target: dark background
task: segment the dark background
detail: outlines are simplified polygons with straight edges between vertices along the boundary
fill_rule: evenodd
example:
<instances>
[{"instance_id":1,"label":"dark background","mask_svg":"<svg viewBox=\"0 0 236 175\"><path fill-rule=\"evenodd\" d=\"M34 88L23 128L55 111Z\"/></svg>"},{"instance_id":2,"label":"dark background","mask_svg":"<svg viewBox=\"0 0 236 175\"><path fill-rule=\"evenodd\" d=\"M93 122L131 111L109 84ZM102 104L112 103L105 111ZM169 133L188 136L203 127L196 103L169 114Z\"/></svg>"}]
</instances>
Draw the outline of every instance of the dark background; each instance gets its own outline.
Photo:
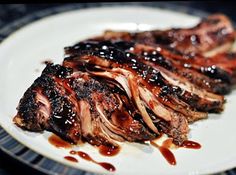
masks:
<instances>
[{"instance_id":1,"label":"dark background","mask_svg":"<svg viewBox=\"0 0 236 175\"><path fill-rule=\"evenodd\" d=\"M22 4L14 4L8 5L10 4L3 4L5 5L0 5L0 28L4 25L13 21L21 18L32 13L49 8L61 6L65 5L67 4L26 4L28 5ZM178 1L174 1L172 2L168 2L171 4L184 6L193 8L211 13L219 13L217 12L223 13L231 17L232 20L236 21L236 7L235 9L236 2L230 1L200 1L202 2L196 1L190 2ZM83 3L83 7L84 5L85 7L89 5L89 3ZM156 2L157 4L160 3L164 3L162 2Z\"/></svg>"},{"instance_id":2,"label":"dark background","mask_svg":"<svg viewBox=\"0 0 236 175\"><path fill-rule=\"evenodd\" d=\"M29 5L21 4L3 4L5 5L0 5L0 30L7 25L24 17L33 13L50 8L62 6L67 4L27 4ZM232 20L236 21L236 3L231 2L227 1L225 2L221 1L219 2L215 1L199 2L196 1L192 2L186 2L180 1L182 2L168 2L171 4L194 8L200 10L205 11L209 13L223 13L229 16ZM25 165L10 157L4 153L3 153L0 148L0 175L17 175L22 174L26 175L30 174L35 175L41 175L43 174ZM85 7L89 5L86 3L83 3L84 8Z\"/></svg>"}]
</instances>

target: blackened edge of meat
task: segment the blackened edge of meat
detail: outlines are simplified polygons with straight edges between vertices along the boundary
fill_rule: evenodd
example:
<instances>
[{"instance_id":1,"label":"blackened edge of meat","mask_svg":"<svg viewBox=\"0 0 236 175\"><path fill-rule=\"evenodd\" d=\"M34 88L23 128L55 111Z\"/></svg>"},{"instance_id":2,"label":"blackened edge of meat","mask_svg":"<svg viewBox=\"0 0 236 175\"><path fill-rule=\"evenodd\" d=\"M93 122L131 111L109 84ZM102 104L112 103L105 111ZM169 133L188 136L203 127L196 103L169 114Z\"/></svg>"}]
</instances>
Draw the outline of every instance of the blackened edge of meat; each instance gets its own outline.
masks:
<instances>
[{"instance_id":1,"label":"blackened edge of meat","mask_svg":"<svg viewBox=\"0 0 236 175\"><path fill-rule=\"evenodd\" d=\"M206 67L201 67L201 70L200 71L204 74L210 77L215 79L219 79L223 81L224 82L229 83L227 84L232 84L232 77L225 71L219 68L214 65Z\"/></svg>"},{"instance_id":2,"label":"blackened edge of meat","mask_svg":"<svg viewBox=\"0 0 236 175\"><path fill-rule=\"evenodd\" d=\"M40 77L36 79L29 89L25 93L20 102L17 115L15 116L13 120L15 124L24 129L36 132L46 130L53 132L63 139L72 143L76 143L80 140L86 140L92 144L111 144L113 143L112 139L106 139L106 136L101 132L97 134L99 123L94 123L98 116L95 106L96 103L102 103L104 108L107 104L105 116L109 118L109 117L116 108L111 107L114 102L111 102L116 99L111 97L114 96L114 92L103 82L98 81L95 79L90 77L87 73L77 72L73 75L71 75L72 69L57 65L48 64ZM135 120L128 128L123 128L124 132L122 136L129 141L143 141L153 139L157 136L151 132L139 121ZM82 124L81 117L79 113L80 107L76 109L74 102L86 100L89 105L89 112L93 115L92 120L92 125L98 128L83 136L82 129ZM75 101L69 98L71 95L66 93L67 90L64 83L69 83L69 85L76 95ZM92 98L95 93L97 97L102 97L99 101ZM43 109L42 113L39 112ZM46 112L46 118L44 115Z\"/></svg>"},{"instance_id":3,"label":"blackened edge of meat","mask_svg":"<svg viewBox=\"0 0 236 175\"><path fill-rule=\"evenodd\" d=\"M35 116L37 115L37 111L39 107L39 106L36 102L36 92L31 89L33 88L29 88L24 94L23 98L21 99L17 108L18 112L18 114L14 117L13 122L18 126L27 130L39 132L44 130L44 127L41 125L40 124Z\"/></svg>"},{"instance_id":4,"label":"blackened edge of meat","mask_svg":"<svg viewBox=\"0 0 236 175\"><path fill-rule=\"evenodd\" d=\"M57 134L65 140L75 143L80 136L79 128L80 122L76 116L76 112L73 108L73 105L63 93L62 95L58 86L51 76L55 74L60 77L64 77L69 75L69 72L64 68L58 65L53 66L52 64L48 64L44 70L41 76L35 80L31 87L27 89L20 101L19 105L17 108L18 112L13 120L16 125L24 129L36 132L40 131L47 130L51 131Z\"/></svg>"}]
</instances>

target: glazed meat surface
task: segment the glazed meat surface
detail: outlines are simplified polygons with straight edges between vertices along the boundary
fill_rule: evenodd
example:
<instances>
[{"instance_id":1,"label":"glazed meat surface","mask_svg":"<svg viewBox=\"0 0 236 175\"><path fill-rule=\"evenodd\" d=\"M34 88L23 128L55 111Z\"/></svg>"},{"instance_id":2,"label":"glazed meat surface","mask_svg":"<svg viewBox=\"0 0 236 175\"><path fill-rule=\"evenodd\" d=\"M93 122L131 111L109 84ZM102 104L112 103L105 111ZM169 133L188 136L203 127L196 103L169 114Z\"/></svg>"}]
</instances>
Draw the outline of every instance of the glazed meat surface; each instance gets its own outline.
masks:
<instances>
[{"instance_id":1,"label":"glazed meat surface","mask_svg":"<svg viewBox=\"0 0 236 175\"><path fill-rule=\"evenodd\" d=\"M57 65L53 65L49 64L44 70L42 74L25 93L18 107L18 114L15 116L14 121L17 125L25 129L33 131L39 131L48 130L54 132L64 139L73 143L77 143L80 139L85 140L92 144L99 145L102 143L115 144L114 140L122 141L126 140L131 141L143 141L155 138L156 134L152 132L142 124L142 120L138 120L140 113L137 111L130 111L134 110L131 103L126 104L127 102L126 96L117 90L115 86L109 86L93 78L86 73L78 71L74 72L72 69Z\"/></svg>"},{"instance_id":2,"label":"glazed meat surface","mask_svg":"<svg viewBox=\"0 0 236 175\"><path fill-rule=\"evenodd\" d=\"M17 108L17 113L13 120L16 125L29 131L40 132L47 130L56 134L65 140L75 144L82 140L94 145L116 145L120 142L143 142L153 140L163 133L172 138L176 145L180 145L188 138L189 124L208 117L208 113L219 113L224 110L225 99L223 95L229 93L236 81L236 54L227 52L235 39L235 32L229 19L223 15L218 14L207 17L194 27L187 29L171 29L163 31L157 30L136 33L107 31L104 35L87 39L72 46L64 47L65 55L62 65L49 63L40 75L26 91L21 99Z\"/></svg>"},{"instance_id":3,"label":"glazed meat surface","mask_svg":"<svg viewBox=\"0 0 236 175\"><path fill-rule=\"evenodd\" d=\"M155 45L157 44L163 46L172 48L181 52L185 54L195 53L202 54L207 56L211 56L216 54L216 53L228 51L232 46L235 39L235 33L234 28L231 22L225 15L221 14L214 14L216 15L211 15L206 18L202 19L199 24L191 28L175 28L162 31L160 30L147 31L134 33L124 32L118 32L109 30L104 33L101 37L97 37L97 39L103 39L107 40L116 39L120 39L128 41L132 40L139 43L150 45Z\"/></svg>"}]
</instances>

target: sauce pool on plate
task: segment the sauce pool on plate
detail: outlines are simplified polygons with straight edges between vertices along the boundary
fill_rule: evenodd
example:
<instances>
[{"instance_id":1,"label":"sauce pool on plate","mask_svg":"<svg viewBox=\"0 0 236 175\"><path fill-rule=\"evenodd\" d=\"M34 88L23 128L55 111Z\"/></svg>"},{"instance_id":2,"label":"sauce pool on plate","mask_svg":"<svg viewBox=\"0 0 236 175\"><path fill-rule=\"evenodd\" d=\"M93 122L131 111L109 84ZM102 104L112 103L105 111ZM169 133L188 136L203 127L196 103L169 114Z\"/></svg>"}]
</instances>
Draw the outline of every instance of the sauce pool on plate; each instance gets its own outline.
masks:
<instances>
[{"instance_id":1,"label":"sauce pool on plate","mask_svg":"<svg viewBox=\"0 0 236 175\"><path fill-rule=\"evenodd\" d=\"M98 162L96 161L90 156L86 153L81 151L77 151L71 150L70 153L72 155L77 155L81 158L85 160L90 161L98 165L99 165L105 169L109 171L113 172L117 169L111 164L106 162ZM65 156L68 157L72 157L70 156Z\"/></svg>"},{"instance_id":2,"label":"sauce pool on plate","mask_svg":"<svg viewBox=\"0 0 236 175\"><path fill-rule=\"evenodd\" d=\"M69 161L77 163L79 161L77 159L71 156L66 156L63 158Z\"/></svg>"},{"instance_id":3,"label":"sauce pool on plate","mask_svg":"<svg viewBox=\"0 0 236 175\"><path fill-rule=\"evenodd\" d=\"M159 149L159 150L162 155L167 161L170 165L176 165L176 160L174 155L170 149L170 148L174 147L173 146L177 148L180 147L186 148L189 149L200 149L201 147L202 146L198 143L197 142L188 140L184 141L182 145L178 146L173 143L173 139L171 138L164 140L161 145L158 144L153 141L150 141L150 144Z\"/></svg>"},{"instance_id":4,"label":"sauce pool on plate","mask_svg":"<svg viewBox=\"0 0 236 175\"><path fill-rule=\"evenodd\" d=\"M99 148L99 153L104 156L113 156L117 155L120 151L120 147L116 146L109 146L101 145L97 148Z\"/></svg>"},{"instance_id":5,"label":"sauce pool on plate","mask_svg":"<svg viewBox=\"0 0 236 175\"><path fill-rule=\"evenodd\" d=\"M202 146L198 143L194 141L186 140L186 142L185 140L181 146L182 147L190 149L200 149L201 147Z\"/></svg>"},{"instance_id":6,"label":"sauce pool on plate","mask_svg":"<svg viewBox=\"0 0 236 175\"><path fill-rule=\"evenodd\" d=\"M54 134L52 135L48 138L49 143L58 148L64 148L68 149L72 147L72 144L69 143L63 140L59 137Z\"/></svg>"}]
</instances>

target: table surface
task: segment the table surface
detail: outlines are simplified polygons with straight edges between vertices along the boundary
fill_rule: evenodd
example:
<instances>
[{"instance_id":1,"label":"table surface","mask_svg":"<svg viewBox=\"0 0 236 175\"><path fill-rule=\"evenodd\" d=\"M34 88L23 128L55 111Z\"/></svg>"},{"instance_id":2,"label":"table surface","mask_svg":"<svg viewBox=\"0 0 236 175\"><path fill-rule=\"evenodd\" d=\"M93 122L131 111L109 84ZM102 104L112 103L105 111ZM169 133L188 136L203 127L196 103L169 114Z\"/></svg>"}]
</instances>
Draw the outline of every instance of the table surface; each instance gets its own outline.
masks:
<instances>
[{"instance_id":1,"label":"table surface","mask_svg":"<svg viewBox=\"0 0 236 175\"><path fill-rule=\"evenodd\" d=\"M8 5L10 4L6 5L0 5L0 30L2 29L9 24L18 20L26 16L39 11L55 7L57 7L65 5L66 4L40 4L36 5L30 4L14 4ZM190 7L201 10L211 13L219 13L217 12L223 13L229 16L232 20L236 21L236 13L233 2L212 2L214 1L208 2L198 2L194 1L196 2L171 2L169 3L180 5L187 6L185 7ZM36 170L25 165L4 153L0 150L0 175L12 175L25 174L44 175L44 174ZM230 170L225 173L221 173L224 174L236 174L233 170ZM0 40L6 37L7 33L5 36L0 35ZM89 4L85 3L81 5L87 7Z\"/></svg>"}]
</instances>

